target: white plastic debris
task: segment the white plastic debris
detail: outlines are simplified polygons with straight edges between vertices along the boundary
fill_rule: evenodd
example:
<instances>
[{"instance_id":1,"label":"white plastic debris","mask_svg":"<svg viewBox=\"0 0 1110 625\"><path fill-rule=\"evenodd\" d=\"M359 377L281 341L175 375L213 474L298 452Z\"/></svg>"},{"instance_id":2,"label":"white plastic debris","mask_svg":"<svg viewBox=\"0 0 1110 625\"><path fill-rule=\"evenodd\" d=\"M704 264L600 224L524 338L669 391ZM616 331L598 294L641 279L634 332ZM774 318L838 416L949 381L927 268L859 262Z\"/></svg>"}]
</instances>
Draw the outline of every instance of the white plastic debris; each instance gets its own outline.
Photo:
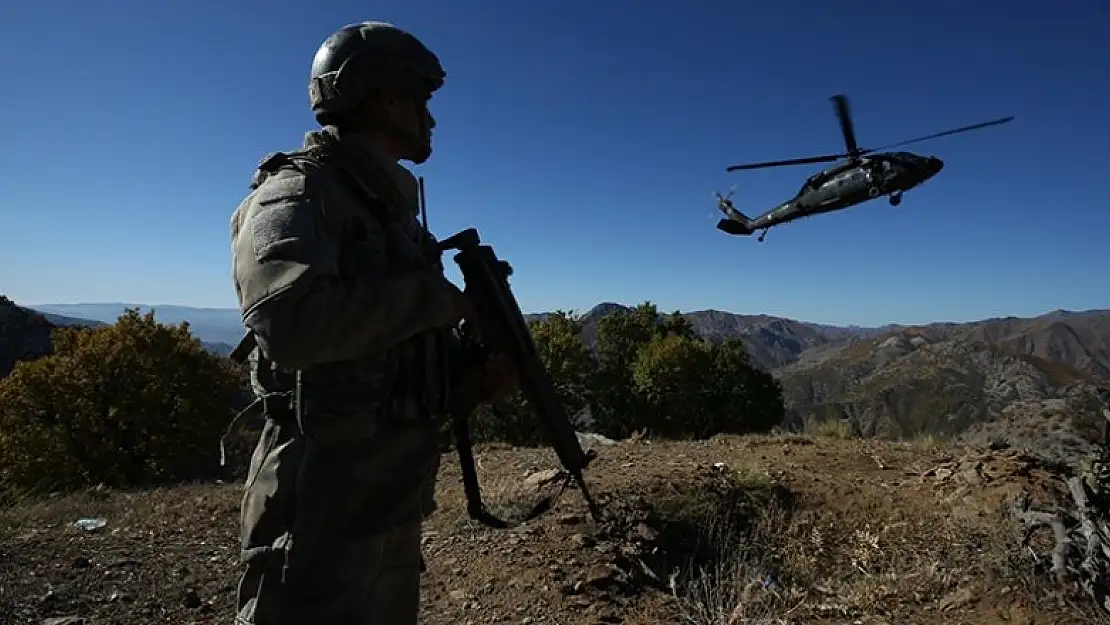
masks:
<instances>
[{"instance_id":1,"label":"white plastic debris","mask_svg":"<svg viewBox=\"0 0 1110 625\"><path fill-rule=\"evenodd\" d=\"M75 521L73 525L86 531L94 531L102 528L106 526L107 522L106 518L101 518L82 518Z\"/></svg>"}]
</instances>

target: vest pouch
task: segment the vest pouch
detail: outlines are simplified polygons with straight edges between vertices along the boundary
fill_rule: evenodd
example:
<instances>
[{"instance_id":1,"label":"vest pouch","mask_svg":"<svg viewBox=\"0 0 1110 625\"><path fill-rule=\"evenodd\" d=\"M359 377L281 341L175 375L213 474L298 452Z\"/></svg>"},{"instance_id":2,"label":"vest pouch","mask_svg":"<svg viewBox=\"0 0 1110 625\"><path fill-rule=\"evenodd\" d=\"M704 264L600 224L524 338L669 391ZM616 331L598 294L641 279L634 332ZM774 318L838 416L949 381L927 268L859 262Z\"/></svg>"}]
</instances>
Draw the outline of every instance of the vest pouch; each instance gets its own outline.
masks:
<instances>
[{"instance_id":1,"label":"vest pouch","mask_svg":"<svg viewBox=\"0 0 1110 625\"><path fill-rule=\"evenodd\" d=\"M390 398L388 409L383 415L391 424L401 426L426 426L436 422L443 411L445 388L443 376L441 337L438 332L426 332L410 338L397 348L398 360L397 375Z\"/></svg>"},{"instance_id":2,"label":"vest pouch","mask_svg":"<svg viewBox=\"0 0 1110 625\"><path fill-rule=\"evenodd\" d=\"M350 361L318 365L301 372L300 398L300 423L303 436L324 443L354 443L371 438L379 430L380 421L387 417L398 377L398 357L395 349L388 349L381 353Z\"/></svg>"}]
</instances>

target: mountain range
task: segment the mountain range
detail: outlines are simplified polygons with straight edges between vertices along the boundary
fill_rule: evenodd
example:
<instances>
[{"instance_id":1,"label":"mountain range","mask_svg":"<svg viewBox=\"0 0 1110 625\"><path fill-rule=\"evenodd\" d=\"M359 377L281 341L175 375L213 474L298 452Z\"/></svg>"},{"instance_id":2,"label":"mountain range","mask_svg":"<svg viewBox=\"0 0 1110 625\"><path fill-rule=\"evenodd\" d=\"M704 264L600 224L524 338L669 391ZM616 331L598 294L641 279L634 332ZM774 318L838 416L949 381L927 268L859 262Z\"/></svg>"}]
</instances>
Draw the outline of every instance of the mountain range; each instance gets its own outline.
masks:
<instances>
[{"instance_id":1,"label":"mountain range","mask_svg":"<svg viewBox=\"0 0 1110 625\"><path fill-rule=\"evenodd\" d=\"M1110 388L1110 310L1054 311L1033 318L1003 317L963 323L943 322L914 326L892 324L880 327L832 326L766 315L747 315L711 310L684 313L700 336L712 342L735 336L744 342L753 363L775 375L782 382L788 417L783 425L794 430L830 420L845 422L859 435L901 438L940 435L1016 443L1062 459L1086 452L1101 433L1099 388ZM244 332L236 309L91 303L34 306L47 322L62 325L111 323L128 307L154 311L160 321L170 323L189 322L192 332L212 350L226 355ZM583 341L594 342L600 318L625 306L610 302L597 305L583 315ZM29 353L26 341L9 338L0 319L0 376L11 353ZM41 334L41 324L31 324L17 334ZM543 318L547 313L527 314L528 319Z\"/></svg>"}]
</instances>

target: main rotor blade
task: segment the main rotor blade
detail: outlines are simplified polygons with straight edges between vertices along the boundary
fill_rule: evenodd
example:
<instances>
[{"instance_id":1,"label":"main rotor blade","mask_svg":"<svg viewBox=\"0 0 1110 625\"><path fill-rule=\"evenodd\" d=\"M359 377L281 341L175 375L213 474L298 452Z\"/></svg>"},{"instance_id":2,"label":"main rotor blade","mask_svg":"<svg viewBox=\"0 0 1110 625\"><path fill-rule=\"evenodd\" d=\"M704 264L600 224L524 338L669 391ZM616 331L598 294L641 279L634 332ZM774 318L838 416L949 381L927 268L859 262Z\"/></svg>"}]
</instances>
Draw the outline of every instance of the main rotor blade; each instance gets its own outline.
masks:
<instances>
[{"instance_id":1,"label":"main rotor blade","mask_svg":"<svg viewBox=\"0 0 1110 625\"><path fill-rule=\"evenodd\" d=\"M840 124L848 155L858 154L859 150L854 130L854 126L846 95L833 95L832 99Z\"/></svg>"},{"instance_id":2,"label":"main rotor blade","mask_svg":"<svg viewBox=\"0 0 1110 625\"><path fill-rule=\"evenodd\" d=\"M831 162L839 160L848 156L847 154L838 154L803 158L764 162L740 165L727 166L726 171L732 172L734 171L794 165L818 163Z\"/></svg>"},{"instance_id":3,"label":"main rotor blade","mask_svg":"<svg viewBox=\"0 0 1110 625\"><path fill-rule=\"evenodd\" d=\"M885 150L931 139L965 132L991 126L1007 123L1013 120L1014 115L994 120L971 125L946 131L912 139L888 145L878 148L869 149L864 151L866 153Z\"/></svg>"}]
</instances>

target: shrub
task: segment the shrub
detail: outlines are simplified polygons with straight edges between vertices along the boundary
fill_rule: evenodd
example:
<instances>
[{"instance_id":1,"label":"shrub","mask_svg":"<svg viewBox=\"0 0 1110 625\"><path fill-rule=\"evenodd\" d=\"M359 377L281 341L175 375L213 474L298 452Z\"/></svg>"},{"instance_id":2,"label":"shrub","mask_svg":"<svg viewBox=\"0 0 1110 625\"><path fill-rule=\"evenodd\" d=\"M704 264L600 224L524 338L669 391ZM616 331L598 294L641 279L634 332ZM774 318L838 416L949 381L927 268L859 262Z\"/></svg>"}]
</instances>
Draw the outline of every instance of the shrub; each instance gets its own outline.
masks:
<instances>
[{"instance_id":1,"label":"shrub","mask_svg":"<svg viewBox=\"0 0 1110 625\"><path fill-rule=\"evenodd\" d=\"M626 419L628 427L647 430L652 435L670 438L678 438L693 433L711 403L713 355L708 345L702 341L677 335L666 335L655 338L640 348L632 367L633 392L640 403L640 410Z\"/></svg>"},{"instance_id":2,"label":"shrub","mask_svg":"<svg viewBox=\"0 0 1110 625\"><path fill-rule=\"evenodd\" d=\"M597 337L598 369L591 406L597 431L610 437L621 438L641 429L654 436L704 438L720 433L739 433L770 430L781 422L785 415L781 386L774 377L752 365L741 340L731 338L713 346L698 338L689 321L678 313L660 315L653 304L646 302L631 310L612 312L599 322Z\"/></svg>"},{"instance_id":3,"label":"shrub","mask_svg":"<svg viewBox=\"0 0 1110 625\"><path fill-rule=\"evenodd\" d=\"M613 438L625 438L642 425L639 415L644 415L647 408L636 391L633 370L641 349L657 337L666 335L668 329L674 329L684 334L688 327L671 321L670 325L664 325L656 307L648 302L629 310L619 310L608 314L598 321L596 342L597 374L592 380L590 407L595 429L600 433Z\"/></svg>"},{"instance_id":4,"label":"shrub","mask_svg":"<svg viewBox=\"0 0 1110 625\"><path fill-rule=\"evenodd\" d=\"M662 316L650 301L631 309L615 311L598 320L593 353L582 339L583 319L560 310L530 325L536 347L571 416L588 408L592 430L609 437L623 438L637 431L668 438L703 438L718 434L769 430L780 423L785 415L780 384L770 375L751 365L742 341L734 338L712 346L699 338L689 320L677 312ZM543 444L543 433L530 409L518 394L503 405L498 414L482 408L474 417L475 435L479 440L497 440L519 445Z\"/></svg>"},{"instance_id":5,"label":"shrub","mask_svg":"<svg viewBox=\"0 0 1110 625\"><path fill-rule=\"evenodd\" d=\"M781 424L786 415L781 384L770 374L752 365L742 341L735 338L730 338L713 347L712 385L711 403L704 412L700 435L706 437L719 433L766 432Z\"/></svg>"},{"instance_id":6,"label":"shrub","mask_svg":"<svg viewBox=\"0 0 1110 625\"><path fill-rule=\"evenodd\" d=\"M114 325L91 329L57 328L53 335L54 355L17 365L10 376L0 381L0 479L8 485L30 490L75 488L102 483L109 486L129 486L197 476L217 446L219 438L233 416L233 401L245 382L243 371L230 361L209 352L189 332L187 322L175 327L156 323L152 312L142 317L136 310L127 310Z\"/></svg>"}]
</instances>

